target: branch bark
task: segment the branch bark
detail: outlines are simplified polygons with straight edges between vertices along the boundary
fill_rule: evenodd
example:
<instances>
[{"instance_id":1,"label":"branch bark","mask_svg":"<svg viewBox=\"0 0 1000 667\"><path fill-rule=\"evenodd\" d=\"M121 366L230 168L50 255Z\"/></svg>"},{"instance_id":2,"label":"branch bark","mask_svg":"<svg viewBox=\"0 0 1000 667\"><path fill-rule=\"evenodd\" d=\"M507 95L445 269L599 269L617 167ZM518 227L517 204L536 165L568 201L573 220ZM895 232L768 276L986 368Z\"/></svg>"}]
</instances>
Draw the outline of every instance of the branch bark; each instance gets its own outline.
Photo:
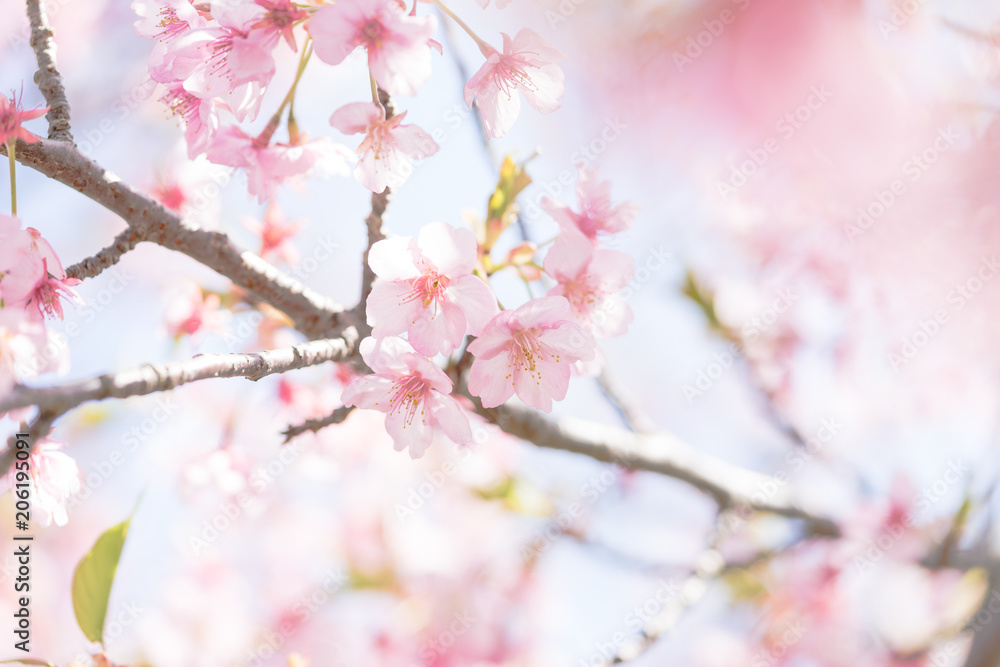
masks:
<instances>
[{"instance_id":1,"label":"branch bark","mask_svg":"<svg viewBox=\"0 0 1000 667\"><path fill-rule=\"evenodd\" d=\"M97 276L105 270L118 263L123 255L134 248L138 243L144 240L143 235L129 227L119 234L110 246L103 249L94 255L83 260L67 268L66 273L68 277L82 280Z\"/></svg>"},{"instance_id":2,"label":"branch bark","mask_svg":"<svg viewBox=\"0 0 1000 667\"><path fill-rule=\"evenodd\" d=\"M809 532L819 536L836 537L840 535L839 528L832 520L809 511L803 507L788 489L775 485L769 476L742 468L698 451L668 433L637 433L580 419L565 417L555 422L524 406L508 404L495 408L482 408L476 400L478 413L507 433L544 448L562 450L584 455L599 461L619 464L631 469L658 473L684 482L711 496L723 510L742 509L765 512L803 521Z\"/></svg>"},{"instance_id":3,"label":"branch bark","mask_svg":"<svg viewBox=\"0 0 1000 667\"><path fill-rule=\"evenodd\" d=\"M64 412L85 402L110 398L125 398L169 390L181 385L200 380L212 378L244 377L255 382L269 375L307 367L330 361L340 361L352 353L355 342L339 338L312 341L284 348L247 354L216 354L198 355L187 361L158 364L147 364L139 367L63 385L39 388L17 385L6 395L0 398L0 414L11 410L32 406Z\"/></svg>"},{"instance_id":4,"label":"branch bark","mask_svg":"<svg viewBox=\"0 0 1000 667\"><path fill-rule=\"evenodd\" d=\"M38 69L34 76L34 81L40 90L50 108L46 116L48 123L48 138L72 144L73 140L70 125L70 108L60 74L56 65L56 48L52 31L40 0L27 0L26 7L31 30L30 45L35 53Z\"/></svg>"}]
</instances>

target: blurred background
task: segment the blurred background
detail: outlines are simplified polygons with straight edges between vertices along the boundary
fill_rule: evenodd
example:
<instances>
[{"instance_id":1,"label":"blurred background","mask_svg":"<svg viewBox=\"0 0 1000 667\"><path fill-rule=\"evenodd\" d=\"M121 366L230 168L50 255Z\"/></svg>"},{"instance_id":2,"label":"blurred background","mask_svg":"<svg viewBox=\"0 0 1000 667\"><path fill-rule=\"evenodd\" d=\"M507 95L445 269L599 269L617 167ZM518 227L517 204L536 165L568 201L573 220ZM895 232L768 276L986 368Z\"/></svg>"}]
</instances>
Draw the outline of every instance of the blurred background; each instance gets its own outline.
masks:
<instances>
[{"instance_id":1,"label":"blurred background","mask_svg":"<svg viewBox=\"0 0 1000 667\"><path fill-rule=\"evenodd\" d=\"M436 219L455 225L484 212L503 155L524 162L534 182L519 198L526 235L537 243L553 237L557 226L538 206L546 194L574 206L576 170L581 163L612 183L612 198L642 206L636 224L611 244L635 258L636 276L626 293L636 317L626 337L601 342L606 378L652 429L668 431L701 451L769 476L840 526L842 539L810 539L795 521L753 514L718 532L713 499L674 479L620 470L573 454L541 450L480 424L474 445L462 450L442 437L420 461L394 451L379 414L356 411L345 423L280 447L284 427L336 408L347 372L329 365L265 379L199 382L162 395L88 405L59 420L53 435L80 464L84 482L64 526L41 529L36 538L33 655L61 665L87 665L92 649L74 621L69 589L73 568L101 532L136 511L109 607L107 654L118 663L162 666L287 665L293 652L322 666L598 665L670 605L684 609L635 666L1000 665L1000 650L988 647L1000 593L994 593L997 445L1000 212L996 182L1000 95L1000 6L990 2L913 0L513 0L504 8L454 0L450 7L490 42L529 26L565 53L566 94L560 111L542 116L525 105L513 131L486 147L461 94L464 82L483 60L473 42L440 17L433 76L416 97L396 100L409 121L440 135L440 153L420 163L388 207L387 229L405 235ZM125 1L48 1L79 148L125 181L161 198L181 192L183 214L257 252L266 208L248 200L244 173L186 158L182 134L146 73L152 43L134 34L135 16ZM227 280L184 256L146 244L77 289L87 305L70 308L61 324L71 370L41 385L207 352L252 351L301 341L275 313L236 305ZM370 194L350 178L315 176L278 192L271 213L302 224L291 253L273 260L314 289L350 307L358 298ZM22 167L18 172L20 217L50 240L67 266L107 245L125 223L75 192ZM328 125L332 110L369 95L364 57L357 53L337 68L314 61L302 79L296 111L302 131L356 145ZM0 0L0 90L23 90L26 108L40 105L22 2ZM627 426L594 378L578 377L553 414ZM283 45L264 109L276 107L293 76L297 55ZM12 612L12 541L3 533L0 617ZM717 577L690 579L708 552L726 560ZM495 287L503 303L524 301L524 285L500 278ZM12 525L13 501L0 497L0 527ZM204 321L194 335L178 333L196 310ZM696 604L677 604L699 586Z\"/></svg>"}]
</instances>

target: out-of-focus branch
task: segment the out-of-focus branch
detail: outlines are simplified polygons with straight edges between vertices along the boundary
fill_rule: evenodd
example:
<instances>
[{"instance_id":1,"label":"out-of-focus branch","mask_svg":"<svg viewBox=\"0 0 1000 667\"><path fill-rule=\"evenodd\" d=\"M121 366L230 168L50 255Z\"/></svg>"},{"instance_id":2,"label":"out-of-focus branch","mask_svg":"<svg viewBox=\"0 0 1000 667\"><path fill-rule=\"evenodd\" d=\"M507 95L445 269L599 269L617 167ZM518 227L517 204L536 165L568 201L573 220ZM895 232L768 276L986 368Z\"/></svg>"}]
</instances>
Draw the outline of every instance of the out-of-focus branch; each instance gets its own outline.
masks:
<instances>
[{"instance_id":1,"label":"out-of-focus branch","mask_svg":"<svg viewBox=\"0 0 1000 667\"><path fill-rule=\"evenodd\" d=\"M346 327L356 324L355 315L306 287L254 254L240 249L224 234L202 230L190 225L155 201L128 186L67 143L40 140L32 145L19 140L16 151L17 160L43 174L75 189L124 219L132 230L141 238L187 255L216 271L288 315L298 330L313 339L333 337ZM6 154L6 147L0 147L0 154Z\"/></svg>"},{"instance_id":2,"label":"out-of-focus branch","mask_svg":"<svg viewBox=\"0 0 1000 667\"><path fill-rule=\"evenodd\" d=\"M723 510L747 508L754 511L766 512L803 521L808 532L815 535L835 537L840 535L839 528L831 519L812 513L800 505L788 489L778 485L768 476L742 468L698 451L668 433L635 433L589 421L566 417L554 421L526 407L510 404L488 409L480 407L475 400L478 413L507 433L544 448L575 452L603 462L616 463L629 469L653 472L680 480L713 497Z\"/></svg>"},{"instance_id":3,"label":"out-of-focus branch","mask_svg":"<svg viewBox=\"0 0 1000 667\"><path fill-rule=\"evenodd\" d=\"M56 48L52 31L40 0L27 0L26 7L31 30L30 45L35 53L38 67L33 79L50 107L46 117L48 121L48 138L73 144L73 138L70 127L70 108L60 74L56 66Z\"/></svg>"},{"instance_id":4,"label":"out-of-focus branch","mask_svg":"<svg viewBox=\"0 0 1000 667\"><path fill-rule=\"evenodd\" d=\"M144 240L143 235L132 228L128 228L119 234L111 245L101 250L93 256L84 259L66 269L67 276L72 278L83 279L95 277L105 270L118 263L123 255L134 248L138 243Z\"/></svg>"},{"instance_id":5,"label":"out-of-focus branch","mask_svg":"<svg viewBox=\"0 0 1000 667\"><path fill-rule=\"evenodd\" d=\"M648 650L660 639L670 632L678 623L686 610L698 603L705 595L712 581L722 574L727 564L718 550L718 545L728 531L727 526L731 521L726 512L721 512L717 519L715 529L709 538L708 545L699 558L694 570L678 587L669 598L660 613L645 624L638 635L618 648L617 653L603 664L609 665L625 663L636 659Z\"/></svg>"},{"instance_id":6,"label":"out-of-focus branch","mask_svg":"<svg viewBox=\"0 0 1000 667\"><path fill-rule=\"evenodd\" d=\"M343 406L333 411L330 415L320 418L306 420L302 423L297 425L291 425L282 433L285 437L283 444L286 444L296 437L307 432L316 432L328 426L342 423L355 408L352 406Z\"/></svg>"},{"instance_id":7,"label":"out-of-focus branch","mask_svg":"<svg viewBox=\"0 0 1000 667\"><path fill-rule=\"evenodd\" d=\"M619 414L622 420L630 431L648 433L656 430L651 421L636 407L631 399L613 380L605 367L597 377L598 386L607 401Z\"/></svg>"}]
</instances>

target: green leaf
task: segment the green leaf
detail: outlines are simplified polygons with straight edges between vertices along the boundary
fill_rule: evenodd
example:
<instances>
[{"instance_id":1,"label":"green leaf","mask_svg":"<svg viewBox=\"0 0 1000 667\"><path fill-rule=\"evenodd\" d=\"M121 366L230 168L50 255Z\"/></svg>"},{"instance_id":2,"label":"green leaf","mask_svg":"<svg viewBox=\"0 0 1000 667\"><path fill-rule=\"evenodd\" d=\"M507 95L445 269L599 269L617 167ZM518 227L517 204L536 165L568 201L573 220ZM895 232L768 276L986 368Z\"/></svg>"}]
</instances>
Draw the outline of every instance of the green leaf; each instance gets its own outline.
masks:
<instances>
[{"instance_id":1,"label":"green leaf","mask_svg":"<svg viewBox=\"0 0 1000 667\"><path fill-rule=\"evenodd\" d=\"M72 586L72 596L75 615L79 626L89 641L102 642L104 625L112 586L130 523L131 518L105 531L99 538L90 551L81 559L75 571Z\"/></svg>"}]
</instances>

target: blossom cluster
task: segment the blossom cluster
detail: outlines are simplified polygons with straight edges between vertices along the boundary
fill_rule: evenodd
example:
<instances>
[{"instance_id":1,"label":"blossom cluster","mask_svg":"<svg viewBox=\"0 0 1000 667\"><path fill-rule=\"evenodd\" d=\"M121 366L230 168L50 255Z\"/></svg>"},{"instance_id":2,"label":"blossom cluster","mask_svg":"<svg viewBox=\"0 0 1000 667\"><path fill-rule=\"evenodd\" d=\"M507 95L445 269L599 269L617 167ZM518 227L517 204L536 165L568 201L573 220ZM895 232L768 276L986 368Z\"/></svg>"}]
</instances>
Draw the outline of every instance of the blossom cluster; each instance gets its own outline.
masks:
<instances>
[{"instance_id":1,"label":"blossom cluster","mask_svg":"<svg viewBox=\"0 0 1000 667\"><path fill-rule=\"evenodd\" d=\"M372 101L350 101L333 111L329 123L345 135L362 134L353 175L373 193L402 185L411 173L413 160L427 158L438 151L437 143L418 126L403 123L407 112L391 114L377 91L393 96L414 96L431 75L433 50L443 51L433 36L438 28L436 16L417 16L417 1L408 12L402 0L340 0L335 3L296 3L289 0L218 0L198 4L187 0L134 0L132 7L141 18L135 25L139 35L157 41L149 60L150 77L165 89L161 99L184 124L189 158L205 155L213 163L246 170L249 192L262 202L273 198L279 186L316 170L346 174L354 157L349 149L327 137L312 140L300 131L294 115L295 94L304 70L313 55L327 65L338 66L357 49L365 50L371 81ZM503 33L500 51L476 35L444 6L442 10L469 32L486 60L465 86L465 101L480 110L488 136L503 137L519 115L521 95L542 114L556 111L564 91L562 70L555 63L564 56L531 29L522 29L513 38ZM265 93L276 75L276 52L282 46L300 54L298 71L287 95L260 132L253 137L241 126L259 118ZM274 139L283 119L289 136L285 143Z\"/></svg>"},{"instance_id":2,"label":"blossom cluster","mask_svg":"<svg viewBox=\"0 0 1000 667\"><path fill-rule=\"evenodd\" d=\"M468 417L452 394L453 380L431 359L438 355L451 355L471 336L463 354L472 358L468 379L468 393L479 398L484 409L497 407L515 395L527 405L550 413L554 402L565 398L573 369L584 370L597 354L595 337L612 337L624 334L633 316L620 292L633 278L633 262L628 254L600 247L601 237L629 227L637 210L633 204L611 206L608 183L595 181L593 173L581 168L578 190L579 211L550 200L545 206L561 228L541 267L532 260L537 248L525 243L509 253L506 262L496 265L489 256L493 238L480 241L472 230L436 222L423 226L417 238L392 237L373 244L368 263L377 277L366 305L372 336L361 342L360 352L374 374L358 377L343 390L343 404L386 412L386 427L399 450L408 448L412 457L422 456L438 428L460 445L472 437ZM508 267L520 270L533 266L532 280L549 280L547 295L529 300L516 308L501 310L488 281L491 274Z\"/></svg>"}]
</instances>

